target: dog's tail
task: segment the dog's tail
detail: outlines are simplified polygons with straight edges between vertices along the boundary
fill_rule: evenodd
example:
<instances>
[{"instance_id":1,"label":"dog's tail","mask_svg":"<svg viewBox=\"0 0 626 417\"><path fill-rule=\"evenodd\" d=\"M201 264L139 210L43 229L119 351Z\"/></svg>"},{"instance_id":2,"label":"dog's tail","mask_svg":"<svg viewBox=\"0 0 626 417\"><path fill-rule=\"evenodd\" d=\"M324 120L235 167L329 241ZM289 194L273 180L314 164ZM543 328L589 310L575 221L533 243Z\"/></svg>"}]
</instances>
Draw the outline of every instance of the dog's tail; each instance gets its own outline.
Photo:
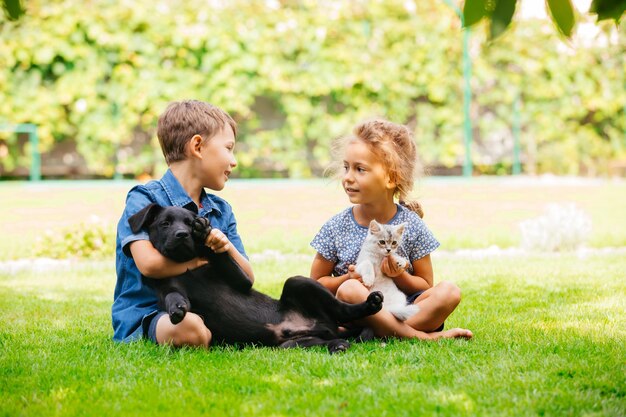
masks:
<instances>
[{"instance_id":1,"label":"dog's tail","mask_svg":"<svg viewBox=\"0 0 626 417\"><path fill-rule=\"evenodd\" d=\"M410 317L416 314L420 309L418 305L412 304L407 305L389 305L391 306L386 305L383 307L390 312L398 319L402 321L406 320Z\"/></svg>"}]
</instances>

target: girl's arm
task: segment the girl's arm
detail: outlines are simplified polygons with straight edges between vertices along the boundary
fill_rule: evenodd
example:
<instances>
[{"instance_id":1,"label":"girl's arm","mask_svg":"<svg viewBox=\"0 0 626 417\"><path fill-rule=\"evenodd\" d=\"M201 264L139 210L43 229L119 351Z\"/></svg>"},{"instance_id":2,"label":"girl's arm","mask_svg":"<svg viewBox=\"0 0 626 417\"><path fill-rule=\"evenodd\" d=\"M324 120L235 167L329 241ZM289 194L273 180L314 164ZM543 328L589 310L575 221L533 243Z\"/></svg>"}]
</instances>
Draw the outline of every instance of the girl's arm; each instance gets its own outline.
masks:
<instances>
[{"instance_id":1,"label":"girl's arm","mask_svg":"<svg viewBox=\"0 0 626 417\"><path fill-rule=\"evenodd\" d=\"M184 263L179 263L163 256L152 244L149 240L138 240L131 243L129 248L136 265L142 275L152 278L158 279L171 277L185 273L189 269L194 269L208 262L204 259L196 258Z\"/></svg>"},{"instance_id":2,"label":"girl's arm","mask_svg":"<svg viewBox=\"0 0 626 417\"><path fill-rule=\"evenodd\" d=\"M430 255L425 256L412 262L413 270L413 275L400 268L387 257L383 261L381 268L382 272L393 279L400 290L409 295L419 291L427 290L433 286L434 275Z\"/></svg>"},{"instance_id":3,"label":"girl's arm","mask_svg":"<svg viewBox=\"0 0 626 417\"><path fill-rule=\"evenodd\" d=\"M354 265L349 265L349 273L339 276L332 276L332 272L336 264L326 259L317 252L313 261L310 274L311 278L315 279L335 295L339 286L349 279L356 279L361 281L361 276L354 271Z\"/></svg>"}]
</instances>

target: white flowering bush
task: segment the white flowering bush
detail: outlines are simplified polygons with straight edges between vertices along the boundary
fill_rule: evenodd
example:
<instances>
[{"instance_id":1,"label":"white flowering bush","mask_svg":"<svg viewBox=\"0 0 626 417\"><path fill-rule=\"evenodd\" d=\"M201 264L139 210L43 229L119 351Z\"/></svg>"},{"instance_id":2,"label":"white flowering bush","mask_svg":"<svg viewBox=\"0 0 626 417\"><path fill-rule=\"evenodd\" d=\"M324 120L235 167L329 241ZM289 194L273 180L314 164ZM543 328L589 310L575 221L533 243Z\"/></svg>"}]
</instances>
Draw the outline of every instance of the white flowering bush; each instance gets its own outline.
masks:
<instances>
[{"instance_id":1,"label":"white flowering bush","mask_svg":"<svg viewBox=\"0 0 626 417\"><path fill-rule=\"evenodd\" d=\"M574 204L549 204L544 215L520 223L521 235L522 235L521 244L523 249L534 251L546 251L550 252L574 250L582 246L588 239L592 229L592 225L590 217L581 209Z\"/></svg>"},{"instance_id":2,"label":"white flowering bush","mask_svg":"<svg viewBox=\"0 0 626 417\"><path fill-rule=\"evenodd\" d=\"M103 221L97 216L93 216L87 221L64 229L60 231L47 230L42 236L38 238L35 247L35 256L59 259L72 258L95 259L101 259L114 256L115 240L114 229L107 223Z\"/></svg>"}]
</instances>

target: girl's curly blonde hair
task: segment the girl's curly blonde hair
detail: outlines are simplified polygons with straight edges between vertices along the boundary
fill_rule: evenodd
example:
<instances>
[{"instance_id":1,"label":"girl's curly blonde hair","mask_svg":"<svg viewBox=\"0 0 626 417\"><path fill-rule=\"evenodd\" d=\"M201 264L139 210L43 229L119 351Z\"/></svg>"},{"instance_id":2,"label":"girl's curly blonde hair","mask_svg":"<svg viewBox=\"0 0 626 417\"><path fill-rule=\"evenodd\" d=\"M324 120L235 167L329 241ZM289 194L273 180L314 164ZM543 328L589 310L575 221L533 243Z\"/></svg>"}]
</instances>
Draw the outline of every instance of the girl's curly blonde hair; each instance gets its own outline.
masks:
<instances>
[{"instance_id":1,"label":"girl's curly blonde hair","mask_svg":"<svg viewBox=\"0 0 626 417\"><path fill-rule=\"evenodd\" d=\"M362 122L355 127L351 135L337 139L334 143L332 148L333 158L335 162L333 169L338 176L343 165L342 160L345 148L349 142L355 139L363 141L383 164L390 178L396 185L394 196L398 198L400 204L417 213L422 218L424 214L421 205L416 201L408 201L409 195L413 188L415 179L422 171L418 160L416 146L412 134L406 126L398 124L382 119L375 119Z\"/></svg>"}]
</instances>

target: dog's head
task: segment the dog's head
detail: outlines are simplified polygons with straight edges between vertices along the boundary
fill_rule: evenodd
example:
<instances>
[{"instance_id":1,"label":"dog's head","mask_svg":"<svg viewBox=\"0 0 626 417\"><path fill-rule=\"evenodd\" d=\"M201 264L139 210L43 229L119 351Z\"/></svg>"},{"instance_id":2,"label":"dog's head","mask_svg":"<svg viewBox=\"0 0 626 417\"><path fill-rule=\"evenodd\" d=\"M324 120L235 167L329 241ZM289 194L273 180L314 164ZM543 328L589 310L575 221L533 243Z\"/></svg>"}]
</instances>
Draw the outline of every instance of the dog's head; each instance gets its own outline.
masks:
<instances>
[{"instance_id":1,"label":"dog's head","mask_svg":"<svg viewBox=\"0 0 626 417\"><path fill-rule=\"evenodd\" d=\"M164 256L178 262L185 262L192 259L196 256L196 248L198 237L198 231L194 232L194 225L196 224L198 216L194 213L181 207L165 207L155 204L150 204L129 218L129 224L133 233L137 233L142 229L147 229L151 243Z\"/></svg>"}]
</instances>

